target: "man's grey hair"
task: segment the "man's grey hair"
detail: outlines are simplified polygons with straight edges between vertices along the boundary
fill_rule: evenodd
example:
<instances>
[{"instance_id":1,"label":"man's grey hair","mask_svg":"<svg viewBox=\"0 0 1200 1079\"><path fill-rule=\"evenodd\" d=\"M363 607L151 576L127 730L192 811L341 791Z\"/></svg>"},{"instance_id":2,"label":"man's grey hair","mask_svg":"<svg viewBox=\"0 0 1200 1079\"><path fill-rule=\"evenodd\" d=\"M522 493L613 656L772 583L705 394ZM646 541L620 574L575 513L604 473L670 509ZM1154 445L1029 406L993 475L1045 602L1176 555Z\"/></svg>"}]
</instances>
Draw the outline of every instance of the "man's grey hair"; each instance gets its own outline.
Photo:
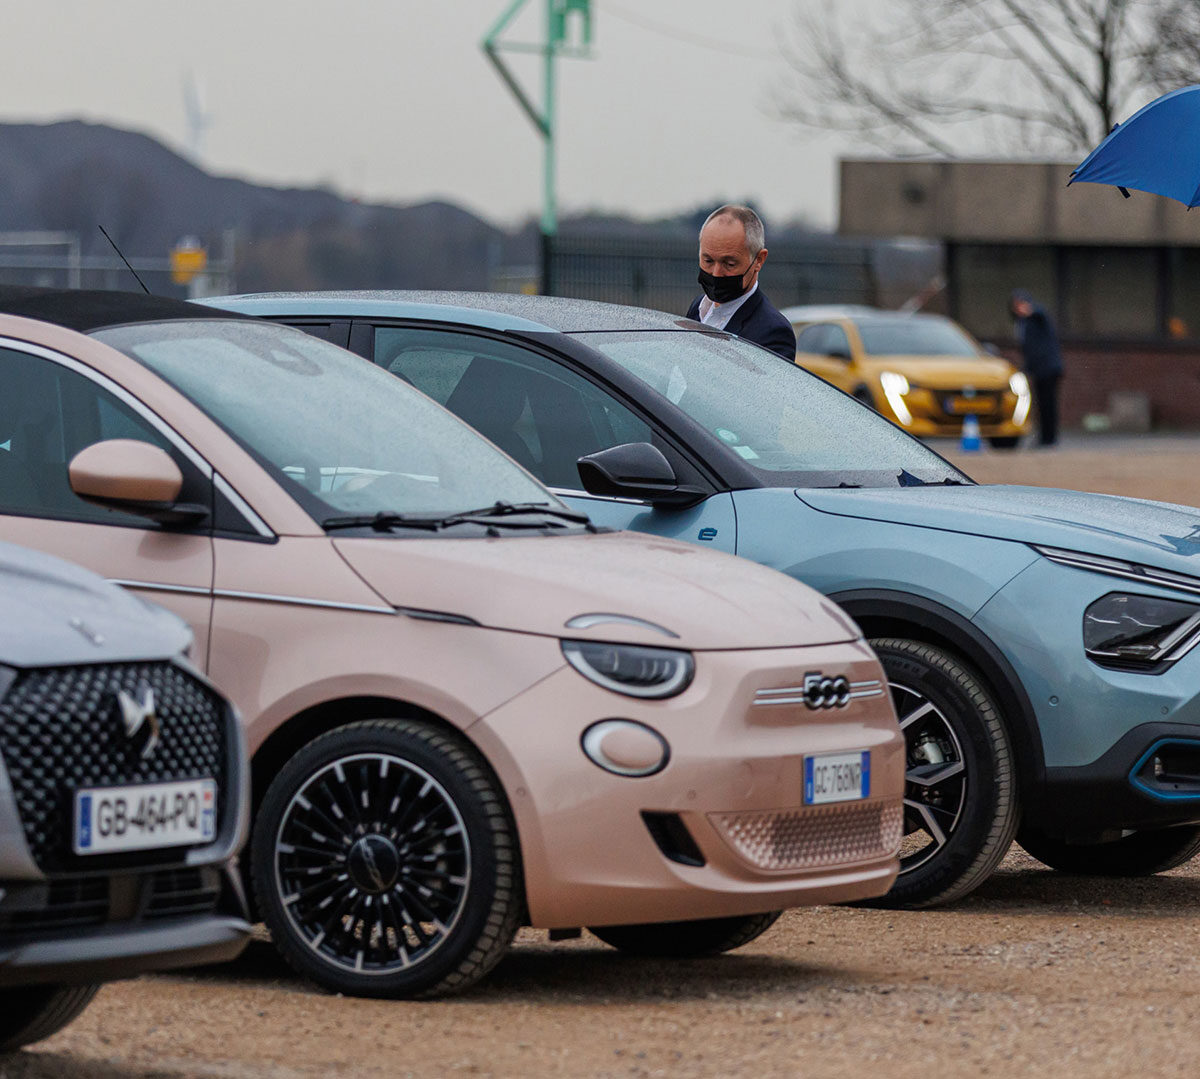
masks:
<instances>
[{"instance_id":1,"label":"man's grey hair","mask_svg":"<svg viewBox=\"0 0 1200 1079\"><path fill-rule=\"evenodd\" d=\"M742 223L744 227L748 251L753 259L765 246L765 229L759 216L748 205L726 204L713 211L705 221L701 231L711 222L722 217L729 217Z\"/></svg>"}]
</instances>

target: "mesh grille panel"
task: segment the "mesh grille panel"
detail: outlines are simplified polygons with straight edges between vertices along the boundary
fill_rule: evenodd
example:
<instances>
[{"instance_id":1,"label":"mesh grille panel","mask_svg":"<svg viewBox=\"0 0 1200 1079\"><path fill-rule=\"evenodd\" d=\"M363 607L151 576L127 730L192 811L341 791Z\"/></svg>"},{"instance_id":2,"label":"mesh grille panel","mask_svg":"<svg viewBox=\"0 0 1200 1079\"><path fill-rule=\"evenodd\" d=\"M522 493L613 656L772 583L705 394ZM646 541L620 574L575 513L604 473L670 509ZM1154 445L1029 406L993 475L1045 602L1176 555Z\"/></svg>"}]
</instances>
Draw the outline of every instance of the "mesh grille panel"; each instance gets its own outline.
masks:
<instances>
[{"instance_id":1,"label":"mesh grille panel","mask_svg":"<svg viewBox=\"0 0 1200 1079\"><path fill-rule=\"evenodd\" d=\"M169 662L38 669L22 673L0 703L0 751L10 776L27 843L40 869L50 870L85 864L98 868L111 864L162 860L162 854L78 857L72 853L73 799L75 789L212 777L218 788L218 829L229 798L225 709L219 697L206 686ZM142 741L127 739L116 696L118 689L134 695L142 683L153 689L160 734L159 745L148 758L141 757Z\"/></svg>"},{"instance_id":2,"label":"mesh grille panel","mask_svg":"<svg viewBox=\"0 0 1200 1079\"><path fill-rule=\"evenodd\" d=\"M721 835L740 856L758 868L771 870L804 869L859 862L891 855L898 850L902 833L902 807L897 803L882 804L877 802L799 808L783 811L711 814L710 819Z\"/></svg>"}]
</instances>

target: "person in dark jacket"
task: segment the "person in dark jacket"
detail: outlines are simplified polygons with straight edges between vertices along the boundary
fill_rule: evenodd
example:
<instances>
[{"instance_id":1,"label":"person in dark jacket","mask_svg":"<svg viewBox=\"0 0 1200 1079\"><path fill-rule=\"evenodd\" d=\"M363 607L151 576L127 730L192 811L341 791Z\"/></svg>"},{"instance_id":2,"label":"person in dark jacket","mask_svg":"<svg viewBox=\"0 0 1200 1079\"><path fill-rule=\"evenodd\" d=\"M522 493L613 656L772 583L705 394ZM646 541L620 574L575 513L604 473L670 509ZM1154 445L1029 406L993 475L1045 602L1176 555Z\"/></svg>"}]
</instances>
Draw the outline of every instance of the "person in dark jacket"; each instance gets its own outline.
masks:
<instances>
[{"instance_id":1,"label":"person in dark jacket","mask_svg":"<svg viewBox=\"0 0 1200 1079\"><path fill-rule=\"evenodd\" d=\"M1054 324L1042 306L1035 304L1029 291L1017 288L1010 296L1010 312L1015 321L1016 335L1021 347L1024 370L1031 384L1039 418L1039 446L1053 446L1058 440L1059 412L1058 403L1059 385L1063 372L1061 353Z\"/></svg>"},{"instance_id":2,"label":"person in dark jacket","mask_svg":"<svg viewBox=\"0 0 1200 1079\"><path fill-rule=\"evenodd\" d=\"M795 334L789 322L770 302L758 286L758 275L768 255L763 225L757 214L747 206L724 205L711 214L700 231L699 280L704 293L692 302L687 317L754 342L793 362L796 354Z\"/></svg>"}]
</instances>

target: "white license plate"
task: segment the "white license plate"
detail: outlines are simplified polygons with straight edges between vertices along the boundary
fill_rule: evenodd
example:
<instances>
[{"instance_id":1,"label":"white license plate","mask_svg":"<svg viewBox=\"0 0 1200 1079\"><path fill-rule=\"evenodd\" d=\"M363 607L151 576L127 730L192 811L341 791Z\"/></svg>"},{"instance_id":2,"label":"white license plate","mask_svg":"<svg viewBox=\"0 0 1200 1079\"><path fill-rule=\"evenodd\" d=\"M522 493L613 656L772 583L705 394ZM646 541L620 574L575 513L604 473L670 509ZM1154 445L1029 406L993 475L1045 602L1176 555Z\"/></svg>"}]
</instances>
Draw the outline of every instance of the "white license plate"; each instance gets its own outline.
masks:
<instances>
[{"instance_id":1,"label":"white license plate","mask_svg":"<svg viewBox=\"0 0 1200 1079\"><path fill-rule=\"evenodd\" d=\"M134 851L174 846L212 842L216 832L216 784L211 778L185 781L78 790L75 795L73 847L75 853L84 855Z\"/></svg>"},{"instance_id":2,"label":"white license plate","mask_svg":"<svg viewBox=\"0 0 1200 1079\"><path fill-rule=\"evenodd\" d=\"M870 751L859 752L810 756L805 758L804 804L809 805L864 799L870 796Z\"/></svg>"}]
</instances>

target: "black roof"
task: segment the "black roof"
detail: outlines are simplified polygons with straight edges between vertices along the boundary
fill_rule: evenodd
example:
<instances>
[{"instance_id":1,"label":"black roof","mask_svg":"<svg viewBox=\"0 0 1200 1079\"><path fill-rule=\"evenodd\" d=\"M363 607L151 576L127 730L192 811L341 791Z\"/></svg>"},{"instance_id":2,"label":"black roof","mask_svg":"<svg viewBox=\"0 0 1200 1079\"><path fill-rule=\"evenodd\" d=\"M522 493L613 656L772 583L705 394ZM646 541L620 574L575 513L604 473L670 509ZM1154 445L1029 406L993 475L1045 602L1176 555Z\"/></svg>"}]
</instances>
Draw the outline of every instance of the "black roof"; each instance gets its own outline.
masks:
<instances>
[{"instance_id":1,"label":"black roof","mask_svg":"<svg viewBox=\"0 0 1200 1079\"><path fill-rule=\"evenodd\" d=\"M0 313L40 320L84 333L108 326L168 320L237 319L243 316L179 300L142 293L101 290L80 290L11 286L0 286Z\"/></svg>"}]
</instances>

